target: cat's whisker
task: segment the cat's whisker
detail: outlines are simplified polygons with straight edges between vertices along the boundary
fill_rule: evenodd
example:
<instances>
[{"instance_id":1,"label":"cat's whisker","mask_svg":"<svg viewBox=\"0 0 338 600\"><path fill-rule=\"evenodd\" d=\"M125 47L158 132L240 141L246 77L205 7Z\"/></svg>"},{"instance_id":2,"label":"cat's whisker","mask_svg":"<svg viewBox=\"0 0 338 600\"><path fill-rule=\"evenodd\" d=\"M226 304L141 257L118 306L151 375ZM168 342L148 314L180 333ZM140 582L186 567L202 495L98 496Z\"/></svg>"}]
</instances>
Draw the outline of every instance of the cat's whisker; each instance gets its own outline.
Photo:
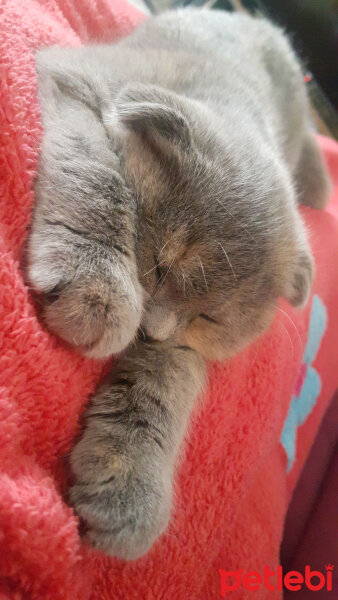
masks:
<instances>
[{"instance_id":1,"label":"cat's whisker","mask_svg":"<svg viewBox=\"0 0 338 600\"><path fill-rule=\"evenodd\" d=\"M156 269L164 263L166 261L161 261L158 263L148 271L145 273L143 273L144 278L146 276Z\"/></svg>"},{"instance_id":2,"label":"cat's whisker","mask_svg":"<svg viewBox=\"0 0 338 600\"><path fill-rule=\"evenodd\" d=\"M234 279L238 280L236 275L229 257L223 246L220 242L217 242L221 248L224 254L231 269Z\"/></svg>"},{"instance_id":3,"label":"cat's whisker","mask_svg":"<svg viewBox=\"0 0 338 600\"><path fill-rule=\"evenodd\" d=\"M167 270L166 271L164 276L160 283L162 284L160 285L163 285L171 269L175 259L176 259L176 255L175 255L172 260Z\"/></svg>"},{"instance_id":4,"label":"cat's whisker","mask_svg":"<svg viewBox=\"0 0 338 600\"><path fill-rule=\"evenodd\" d=\"M292 325L294 329L295 330L301 346L302 344L302 342L301 337L299 331L291 317L282 309L278 306L276 306L277 310L278 310L283 314L285 315Z\"/></svg>"},{"instance_id":5,"label":"cat's whisker","mask_svg":"<svg viewBox=\"0 0 338 600\"><path fill-rule=\"evenodd\" d=\"M218 198L216 198L216 200L230 216L242 229L246 231L246 232L251 238L254 242L256 245L256 241L255 239L245 226L232 214Z\"/></svg>"},{"instance_id":6,"label":"cat's whisker","mask_svg":"<svg viewBox=\"0 0 338 600\"><path fill-rule=\"evenodd\" d=\"M200 258L200 264L204 280L205 284L205 285L207 292L209 291L206 278L204 269L203 264Z\"/></svg>"},{"instance_id":7,"label":"cat's whisker","mask_svg":"<svg viewBox=\"0 0 338 600\"><path fill-rule=\"evenodd\" d=\"M186 281L184 273L182 273L183 285L183 294L185 298L186 295Z\"/></svg>"},{"instance_id":8,"label":"cat's whisker","mask_svg":"<svg viewBox=\"0 0 338 600\"><path fill-rule=\"evenodd\" d=\"M160 255L169 243L170 242L172 241L174 237L177 233L177 231L174 231L170 236L168 239L165 243L160 250L158 254L160 257Z\"/></svg>"},{"instance_id":9,"label":"cat's whisker","mask_svg":"<svg viewBox=\"0 0 338 600\"><path fill-rule=\"evenodd\" d=\"M142 334L144 341L146 340L146 335L142 327L140 326L142 325L139 325L139 329Z\"/></svg>"},{"instance_id":10,"label":"cat's whisker","mask_svg":"<svg viewBox=\"0 0 338 600\"><path fill-rule=\"evenodd\" d=\"M283 328L287 335L289 339L291 345L292 353L292 360L294 356L294 348L293 344L292 339L288 331L284 325L279 321L277 321L282 328Z\"/></svg>"},{"instance_id":11,"label":"cat's whisker","mask_svg":"<svg viewBox=\"0 0 338 600\"><path fill-rule=\"evenodd\" d=\"M174 234L172 234L172 235L162 247L159 252L159 256L160 255L171 240L172 239Z\"/></svg>"},{"instance_id":12,"label":"cat's whisker","mask_svg":"<svg viewBox=\"0 0 338 600\"><path fill-rule=\"evenodd\" d=\"M163 286L166 279L171 269L173 264L176 257L176 255L175 255L172 260L168 268L165 273L159 280L156 285L155 291L152 295L152 297L154 300L160 288Z\"/></svg>"}]
</instances>

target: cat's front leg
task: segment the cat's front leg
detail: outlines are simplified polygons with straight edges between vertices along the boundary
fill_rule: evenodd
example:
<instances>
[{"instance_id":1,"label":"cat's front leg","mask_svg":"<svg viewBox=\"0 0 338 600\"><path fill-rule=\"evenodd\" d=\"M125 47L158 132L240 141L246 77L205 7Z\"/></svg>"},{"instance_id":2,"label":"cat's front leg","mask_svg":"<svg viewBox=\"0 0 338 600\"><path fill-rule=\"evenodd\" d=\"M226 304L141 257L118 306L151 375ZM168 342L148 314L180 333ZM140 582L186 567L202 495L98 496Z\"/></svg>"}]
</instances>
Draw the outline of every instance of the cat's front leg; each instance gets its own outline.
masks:
<instances>
[{"instance_id":1,"label":"cat's front leg","mask_svg":"<svg viewBox=\"0 0 338 600\"><path fill-rule=\"evenodd\" d=\"M190 411L203 385L205 374L204 362L196 352L168 341L161 343L140 343L121 360L109 381L100 388L85 414L83 435L71 454L71 465L76 481L69 494L76 512L85 521L88 537L93 545L108 554L127 559L135 559L143 555L167 526L170 514L174 468L177 455L187 424Z\"/></svg>"},{"instance_id":2,"label":"cat's front leg","mask_svg":"<svg viewBox=\"0 0 338 600\"><path fill-rule=\"evenodd\" d=\"M142 314L143 294L138 279L134 247L135 239L135 204L132 196L113 164L114 154L98 146L96 155L92 147L87 151L79 147L80 142L73 131L57 126L53 128L50 122L43 142L38 178L36 184L36 204L27 247L28 277L30 283L39 294L43 304L44 319L49 329L87 355L97 358L120 352L131 342L137 331Z\"/></svg>"},{"instance_id":3,"label":"cat's front leg","mask_svg":"<svg viewBox=\"0 0 338 600\"><path fill-rule=\"evenodd\" d=\"M35 189L36 202L27 247L27 271L29 282L38 293L43 307L43 318L49 329L88 356L98 358L120 352L134 339L140 322L143 305L143 292L138 280L135 252L136 213L135 200L120 173L120 163L112 140L108 139L100 114L103 90L75 66L72 50L64 51L56 48L38 53L39 92L44 130ZM80 59L83 53L79 51L74 57Z\"/></svg>"}]
</instances>

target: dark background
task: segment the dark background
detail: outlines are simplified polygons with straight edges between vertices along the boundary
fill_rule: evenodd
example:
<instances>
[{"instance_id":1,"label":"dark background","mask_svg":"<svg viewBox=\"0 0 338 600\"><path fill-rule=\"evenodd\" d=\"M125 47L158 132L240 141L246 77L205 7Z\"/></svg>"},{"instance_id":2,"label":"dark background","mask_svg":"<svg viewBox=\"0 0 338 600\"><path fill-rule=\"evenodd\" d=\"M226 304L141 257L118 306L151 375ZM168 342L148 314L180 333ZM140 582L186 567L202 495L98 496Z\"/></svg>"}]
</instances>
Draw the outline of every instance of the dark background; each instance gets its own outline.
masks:
<instances>
[{"instance_id":1,"label":"dark background","mask_svg":"<svg viewBox=\"0 0 338 600\"><path fill-rule=\"evenodd\" d=\"M298 53L302 58L306 67L315 75L317 81L335 109L338 110L338 0L260 0L255 4L263 6L273 20L286 28L288 32L294 33L293 42ZM243 4L253 5L253 2L243 2Z\"/></svg>"}]
</instances>

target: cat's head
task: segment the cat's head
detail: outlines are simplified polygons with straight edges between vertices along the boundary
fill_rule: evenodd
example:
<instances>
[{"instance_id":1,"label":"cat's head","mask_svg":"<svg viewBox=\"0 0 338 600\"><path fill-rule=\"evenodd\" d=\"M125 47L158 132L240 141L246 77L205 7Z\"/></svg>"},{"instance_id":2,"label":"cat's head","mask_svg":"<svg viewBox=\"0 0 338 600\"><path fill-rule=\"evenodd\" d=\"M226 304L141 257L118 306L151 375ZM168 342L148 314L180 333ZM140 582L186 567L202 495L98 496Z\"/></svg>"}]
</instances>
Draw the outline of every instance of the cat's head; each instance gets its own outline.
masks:
<instances>
[{"instance_id":1,"label":"cat's head","mask_svg":"<svg viewBox=\"0 0 338 600\"><path fill-rule=\"evenodd\" d=\"M216 120L197 104L156 87L136 85L122 91L117 103L113 121L111 114L107 116L107 123L119 137L125 179L136 196L138 209L138 235L136 253L138 262L139 280L145 292L145 303L142 327L148 338L159 340L175 335L180 342L192 347L208 358L219 359L234 354L265 329L274 314L278 297L285 297L295 306L302 306L307 300L313 276L313 263L303 224L297 210L292 185L283 165L271 155L268 145L248 132L248 140L226 139L223 122L218 133Z\"/></svg>"}]
</instances>

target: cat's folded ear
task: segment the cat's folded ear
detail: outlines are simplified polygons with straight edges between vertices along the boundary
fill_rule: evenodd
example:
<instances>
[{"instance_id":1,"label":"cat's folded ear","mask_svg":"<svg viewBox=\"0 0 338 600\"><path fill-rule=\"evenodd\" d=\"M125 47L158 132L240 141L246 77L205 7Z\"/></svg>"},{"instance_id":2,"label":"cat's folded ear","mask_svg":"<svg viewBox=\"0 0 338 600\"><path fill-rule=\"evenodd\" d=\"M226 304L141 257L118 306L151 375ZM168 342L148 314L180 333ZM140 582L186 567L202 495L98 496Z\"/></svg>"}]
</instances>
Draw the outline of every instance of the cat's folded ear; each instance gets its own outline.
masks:
<instances>
[{"instance_id":1,"label":"cat's folded ear","mask_svg":"<svg viewBox=\"0 0 338 600\"><path fill-rule=\"evenodd\" d=\"M298 252L291 265L291 268L288 280L284 289L283 296L294 306L300 308L304 307L308 300L310 293L314 275L314 262L309 249L303 249Z\"/></svg>"},{"instance_id":2,"label":"cat's folded ear","mask_svg":"<svg viewBox=\"0 0 338 600\"><path fill-rule=\"evenodd\" d=\"M39 87L39 98L43 102L44 112L53 113L57 114L58 110L62 110L62 102L66 99L70 99L78 103L83 103L94 112L99 119L102 119L101 107L103 94L98 83L91 80L87 77L85 69L79 60L78 49L61 48L54 46L35 52L36 65Z\"/></svg>"},{"instance_id":3,"label":"cat's folded ear","mask_svg":"<svg viewBox=\"0 0 338 600\"><path fill-rule=\"evenodd\" d=\"M142 135L146 141L161 149L165 143L174 145L179 149L187 151L191 150L193 145L191 129L187 119L182 112L182 99L176 94L155 86L149 85L135 84L122 89L115 104L115 109L106 115L105 122L108 126L118 123L137 134Z\"/></svg>"}]
</instances>

